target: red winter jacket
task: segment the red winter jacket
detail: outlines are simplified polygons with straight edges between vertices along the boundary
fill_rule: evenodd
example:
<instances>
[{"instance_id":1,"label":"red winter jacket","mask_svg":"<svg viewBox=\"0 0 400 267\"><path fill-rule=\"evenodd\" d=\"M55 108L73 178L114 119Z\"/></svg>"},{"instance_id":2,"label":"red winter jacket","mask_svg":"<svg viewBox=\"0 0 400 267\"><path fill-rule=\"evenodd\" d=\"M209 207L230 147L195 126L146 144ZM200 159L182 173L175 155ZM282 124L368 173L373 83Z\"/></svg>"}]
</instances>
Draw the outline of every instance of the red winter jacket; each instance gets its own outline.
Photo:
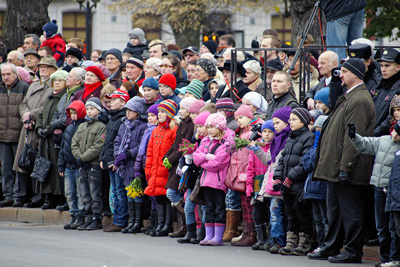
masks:
<instances>
[{"instance_id":1,"label":"red winter jacket","mask_svg":"<svg viewBox=\"0 0 400 267\"><path fill-rule=\"evenodd\" d=\"M41 47L42 47L46 46L51 48L52 49L54 53L53 57L55 58L58 67L62 66L63 63L65 58L66 50L66 46L65 42L62 37L61 34L58 33L47 39L42 43Z\"/></svg>"}]
</instances>

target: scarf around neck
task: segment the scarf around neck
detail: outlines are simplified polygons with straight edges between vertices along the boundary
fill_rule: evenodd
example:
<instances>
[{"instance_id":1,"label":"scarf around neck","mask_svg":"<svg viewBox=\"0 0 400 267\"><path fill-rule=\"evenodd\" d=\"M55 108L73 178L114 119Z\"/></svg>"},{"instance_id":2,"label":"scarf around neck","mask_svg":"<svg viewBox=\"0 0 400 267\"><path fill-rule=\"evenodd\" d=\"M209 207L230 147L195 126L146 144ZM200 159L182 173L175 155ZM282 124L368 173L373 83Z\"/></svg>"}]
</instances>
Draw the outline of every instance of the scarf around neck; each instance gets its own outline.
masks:
<instances>
[{"instance_id":1,"label":"scarf around neck","mask_svg":"<svg viewBox=\"0 0 400 267\"><path fill-rule=\"evenodd\" d=\"M83 98L84 99L88 96L96 90L94 89L96 89L103 83L100 81L92 84L86 84L85 82L85 87L84 91Z\"/></svg>"},{"instance_id":2,"label":"scarf around neck","mask_svg":"<svg viewBox=\"0 0 400 267\"><path fill-rule=\"evenodd\" d=\"M132 132L135 127L138 123L138 121L137 119L133 121L126 119L124 122L125 127L126 127L122 138L120 146L119 145L118 155L122 153L129 153L128 149L131 142ZM118 168L117 173L122 177L124 177L125 173L125 165L123 164Z\"/></svg>"},{"instance_id":3,"label":"scarf around neck","mask_svg":"<svg viewBox=\"0 0 400 267\"><path fill-rule=\"evenodd\" d=\"M279 153L284 147L286 143L286 141L289 136L291 130L289 124L288 126L281 131L282 132L276 133L276 134L271 143L270 149L271 155L271 159L268 163L270 166L270 164L275 162L276 158Z\"/></svg>"}]
</instances>

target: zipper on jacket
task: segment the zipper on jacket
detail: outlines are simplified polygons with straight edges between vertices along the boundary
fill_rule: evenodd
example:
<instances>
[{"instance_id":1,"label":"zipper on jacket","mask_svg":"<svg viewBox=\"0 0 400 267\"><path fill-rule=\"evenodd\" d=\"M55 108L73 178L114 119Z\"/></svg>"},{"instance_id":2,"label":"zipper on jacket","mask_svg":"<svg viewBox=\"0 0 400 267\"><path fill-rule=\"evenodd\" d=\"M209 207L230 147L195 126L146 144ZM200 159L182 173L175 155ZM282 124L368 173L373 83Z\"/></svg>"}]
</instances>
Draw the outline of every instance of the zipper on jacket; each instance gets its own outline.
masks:
<instances>
[{"instance_id":1,"label":"zipper on jacket","mask_svg":"<svg viewBox=\"0 0 400 267\"><path fill-rule=\"evenodd\" d=\"M204 175L203 180L201 184L201 187L203 185L205 178L207 174L207 170L202 169L204 170ZM211 145L212 145L212 141L210 145L208 148L207 155L209 153Z\"/></svg>"}]
</instances>

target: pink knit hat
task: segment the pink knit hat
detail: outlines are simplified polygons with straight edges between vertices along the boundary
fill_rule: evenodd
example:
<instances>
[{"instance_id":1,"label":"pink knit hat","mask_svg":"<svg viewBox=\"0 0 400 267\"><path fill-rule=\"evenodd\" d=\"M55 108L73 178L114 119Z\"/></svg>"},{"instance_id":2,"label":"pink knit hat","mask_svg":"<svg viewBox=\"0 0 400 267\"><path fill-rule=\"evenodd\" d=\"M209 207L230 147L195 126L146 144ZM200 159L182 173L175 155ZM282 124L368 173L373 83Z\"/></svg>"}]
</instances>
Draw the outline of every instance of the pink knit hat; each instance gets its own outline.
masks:
<instances>
[{"instance_id":1,"label":"pink knit hat","mask_svg":"<svg viewBox=\"0 0 400 267\"><path fill-rule=\"evenodd\" d=\"M190 97L186 97L182 99L179 105L180 105L180 107L189 111L190 106L196 101L196 98Z\"/></svg>"},{"instance_id":2,"label":"pink knit hat","mask_svg":"<svg viewBox=\"0 0 400 267\"><path fill-rule=\"evenodd\" d=\"M247 117L251 119L253 119L253 112L251 108L249 108L251 107L243 104L237 109L237 111L235 113L235 119L236 117L241 115L242 116Z\"/></svg>"},{"instance_id":3,"label":"pink knit hat","mask_svg":"<svg viewBox=\"0 0 400 267\"><path fill-rule=\"evenodd\" d=\"M21 80L29 84L31 84L30 74L29 73L25 68L18 66L16 67L19 77L20 75Z\"/></svg>"},{"instance_id":4,"label":"pink knit hat","mask_svg":"<svg viewBox=\"0 0 400 267\"><path fill-rule=\"evenodd\" d=\"M205 111L203 112L197 116L194 122L195 125L202 125L204 126L208 117L212 114L211 113L207 111Z\"/></svg>"},{"instance_id":5,"label":"pink knit hat","mask_svg":"<svg viewBox=\"0 0 400 267\"><path fill-rule=\"evenodd\" d=\"M211 114L207 119L205 123L205 126L211 125L214 126L219 129L223 131L227 130L226 129L226 125L227 125L226 119L222 114L218 113L213 113L215 114Z\"/></svg>"},{"instance_id":6,"label":"pink knit hat","mask_svg":"<svg viewBox=\"0 0 400 267\"><path fill-rule=\"evenodd\" d=\"M199 114L200 113L200 109L206 105L206 103L202 100L196 100L196 101L192 103L188 110L191 113Z\"/></svg>"}]
</instances>

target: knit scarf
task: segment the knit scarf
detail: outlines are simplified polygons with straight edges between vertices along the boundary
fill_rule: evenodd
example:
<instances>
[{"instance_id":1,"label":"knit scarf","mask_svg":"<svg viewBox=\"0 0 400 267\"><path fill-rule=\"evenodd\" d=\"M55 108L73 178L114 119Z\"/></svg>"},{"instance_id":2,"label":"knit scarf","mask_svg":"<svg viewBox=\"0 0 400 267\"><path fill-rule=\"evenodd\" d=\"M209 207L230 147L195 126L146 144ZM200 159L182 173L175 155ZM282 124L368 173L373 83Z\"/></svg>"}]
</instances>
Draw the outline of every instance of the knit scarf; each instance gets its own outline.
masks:
<instances>
[{"instance_id":1,"label":"knit scarf","mask_svg":"<svg viewBox=\"0 0 400 267\"><path fill-rule=\"evenodd\" d=\"M270 149L271 155L271 159L268 163L268 165L269 165L274 162L275 162L276 158L279 153L284 147L286 143L286 141L289 136L291 130L289 124L287 127L280 132L276 134L271 143Z\"/></svg>"},{"instance_id":2,"label":"knit scarf","mask_svg":"<svg viewBox=\"0 0 400 267\"><path fill-rule=\"evenodd\" d=\"M68 88L67 90L67 94L66 103L68 102L71 96L76 90L80 88L80 85L78 85L72 88Z\"/></svg>"},{"instance_id":3,"label":"knit scarf","mask_svg":"<svg viewBox=\"0 0 400 267\"><path fill-rule=\"evenodd\" d=\"M163 128L167 129L169 128L169 124L171 120L169 117L167 117L165 122L162 123L158 122L158 125L162 127Z\"/></svg>"},{"instance_id":4,"label":"knit scarf","mask_svg":"<svg viewBox=\"0 0 400 267\"><path fill-rule=\"evenodd\" d=\"M102 84L100 80L99 82L98 82L91 84L86 84L85 82L85 87L84 91L83 98L84 99L88 96L97 88Z\"/></svg>"},{"instance_id":5,"label":"knit scarf","mask_svg":"<svg viewBox=\"0 0 400 267\"><path fill-rule=\"evenodd\" d=\"M128 153L128 149L131 141L132 131L137 124L137 121L139 120L130 121L132 120L125 120L124 122L125 128L126 126L125 131L122 138L120 146L119 145L118 155L122 153ZM118 169L116 173L122 177L124 177L125 171L125 166L123 163Z\"/></svg>"}]
</instances>

